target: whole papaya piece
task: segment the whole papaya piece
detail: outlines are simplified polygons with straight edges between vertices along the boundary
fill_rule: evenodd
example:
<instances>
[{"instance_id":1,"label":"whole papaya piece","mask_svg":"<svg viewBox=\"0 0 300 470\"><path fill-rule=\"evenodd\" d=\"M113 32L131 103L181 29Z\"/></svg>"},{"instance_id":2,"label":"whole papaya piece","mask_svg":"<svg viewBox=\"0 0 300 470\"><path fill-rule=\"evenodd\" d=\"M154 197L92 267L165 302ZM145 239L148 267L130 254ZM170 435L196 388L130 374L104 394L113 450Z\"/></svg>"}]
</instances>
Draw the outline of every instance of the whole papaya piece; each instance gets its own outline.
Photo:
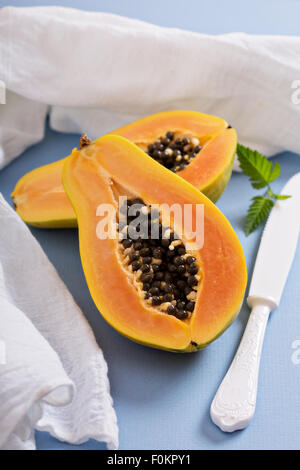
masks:
<instances>
[{"instance_id":1,"label":"whole papaya piece","mask_svg":"<svg viewBox=\"0 0 300 470\"><path fill-rule=\"evenodd\" d=\"M80 255L85 276L92 298L103 317L118 331L134 341L157 348L178 352L190 352L199 350L214 340L232 323L239 311L246 287L247 275L244 254L238 238L227 219L207 197L186 181L162 166L135 145L120 136L107 135L79 149L75 149L65 161L63 171L63 185L73 207L78 221Z\"/></svg>"},{"instance_id":2,"label":"whole papaya piece","mask_svg":"<svg viewBox=\"0 0 300 470\"><path fill-rule=\"evenodd\" d=\"M230 179L237 142L236 132L232 129L228 129L227 122L220 118L192 111L169 111L148 116L114 131L113 134L125 137L134 143L160 163L171 171L176 173L199 189L214 202L220 197ZM77 227L76 217L62 186L61 175L65 158L29 172L18 181L12 195L17 212L26 223L37 227L46 228ZM86 137L81 140L81 145L85 145L88 141Z\"/></svg>"}]
</instances>

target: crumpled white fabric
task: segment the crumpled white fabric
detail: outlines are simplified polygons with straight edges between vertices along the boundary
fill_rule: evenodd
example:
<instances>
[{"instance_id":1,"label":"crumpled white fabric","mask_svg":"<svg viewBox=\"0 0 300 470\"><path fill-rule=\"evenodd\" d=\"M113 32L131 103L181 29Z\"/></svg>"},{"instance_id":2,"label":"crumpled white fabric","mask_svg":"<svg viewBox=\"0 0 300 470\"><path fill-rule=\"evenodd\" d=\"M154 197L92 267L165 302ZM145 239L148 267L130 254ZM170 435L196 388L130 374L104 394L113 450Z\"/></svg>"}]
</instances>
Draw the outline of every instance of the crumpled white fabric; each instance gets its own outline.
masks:
<instances>
[{"instance_id":1,"label":"crumpled white fabric","mask_svg":"<svg viewBox=\"0 0 300 470\"><path fill-rule=\"evenodd\" d=\"M0 449L35 449L34 428L49 432L56 438L74 444L79 444L91 438L107 443L108 449L118 449L118 427L110 393L106 362L97 344L93 333L82 313L38 243L25 225L0 194Z\"/></svg>"},{"instance_id":2,"label":"crumpled white fabric","mask_svg":"<svg viewBox=\"0 0 300 470\"><path fill-rule=\"evenodd\" d=\"M147 114L169 109L191 109L224 117L238 132L240 142L255 148L269 155L285 150L300 152L299 120L300 116L300 37L278 36L257 36L240 33L212 36L156 26L140 21L105 13L89 12L60 7L17 8L7 7L0 10L0 77L7 87L7 105L0 105L0 168L18 155L28 146L43 138L45 116L50 110L50 125L58 131L85 133L94 138Z\"/></svg>"}]
</instances>

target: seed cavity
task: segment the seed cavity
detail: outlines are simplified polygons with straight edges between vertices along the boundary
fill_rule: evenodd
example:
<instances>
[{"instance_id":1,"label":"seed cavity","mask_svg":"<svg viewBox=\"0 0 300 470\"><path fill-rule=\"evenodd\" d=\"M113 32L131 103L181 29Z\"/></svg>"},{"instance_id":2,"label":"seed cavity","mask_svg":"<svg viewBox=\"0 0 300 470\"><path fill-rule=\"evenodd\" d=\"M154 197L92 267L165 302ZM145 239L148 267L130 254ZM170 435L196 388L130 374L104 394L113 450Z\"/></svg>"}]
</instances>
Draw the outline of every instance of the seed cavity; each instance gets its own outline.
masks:
<instances>
[{"instance_id":1,"label":"seed cavity","mask_svg":"<svg viewBox=\"0 0 300 470\"><path fill-rule=\"evenodd\" d=\"M178 237L172 228L163 226L161 214L157 210L146 205L139 197L135 199L127 199L119 209L120 219L118 220L119 242L119 252L122 265L128 272L129 276L143 301L150 306L153 306L162 313L174 316L182 321L190 318L194 310L201 277L201 271L199 263L194 255L186 251L184 243ZM142 221L134 239L124 233L124 223L128 228L135 217ZM130 215L132 206L135 206L135 216ZM150 237L153 231L159 235L155 239Z\"/></svg>"},{"instance_id":2,"label":"seed cavity","mask_svg":"<svg viewBox=\"0 0 300 470\"><path fill-rule=\"evenodd\" d=\"M198 138L185 136L178 137L175 132L168 131L165 135L158 138L155 142L148 145L146 152L154 159L167 168L174 172L178 172L182 170L194 159L201 149Z\"/></svg>"}]
</instances>

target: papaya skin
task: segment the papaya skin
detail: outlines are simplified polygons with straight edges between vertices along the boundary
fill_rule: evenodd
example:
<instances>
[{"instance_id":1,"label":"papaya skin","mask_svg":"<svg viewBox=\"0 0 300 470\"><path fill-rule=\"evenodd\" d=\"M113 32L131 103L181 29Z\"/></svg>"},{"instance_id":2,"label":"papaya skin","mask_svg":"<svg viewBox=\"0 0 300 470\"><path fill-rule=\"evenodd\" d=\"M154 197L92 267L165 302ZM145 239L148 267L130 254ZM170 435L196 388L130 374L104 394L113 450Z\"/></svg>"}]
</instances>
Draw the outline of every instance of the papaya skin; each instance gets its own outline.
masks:
<instances>
[{"instance_id":1,"label":"papaya skin","mask_svg":"<svg viewBox=\"0 0 300 470\"><path fill-rule=\"evenodd\" d=\"M154 141L170 129L189 135L198 137L203 148L191 164L185 169L178 172L180 176L190 182L214 202L218 200L230 179L237 142L236 132L232 129L227 129L227 122L220 118L192 111L168 111L145 117L114 131L113 134L122 136L132 141L145 151L149 143ZM11 195L18 214L27 224L41 228L63 228L76 227L77 223L74 211L63 189L61 178L62 169L65 162L65 158L56 162L34 169L22 177L17 183Z\"/></svg>"},{"instance_id":2,"label":"papaya skin","mask_svg":"<svg viewBox=\"0 0 300 470\"><path fill-rule=\"evenodd\" d=\"M121 334L138 343L155 348L181 353L197 351L204 348L222 334L235 319L240 309L247 282L247 272L244 254L237 236L228 221L218 208L203 194L179 176L170 172L143 152L140 148L123 138L115 135L109 135L98 139L82 150L74 149L71 155L65 161L63 169L63 185L73 207L78 221L80 255L87 284L95 304L106 321ZM138 295L135 286L128 281L128 275L121 266L117 254L117 240L108 239L100 240L96 235L96 229L99 219L96 214L99 202L113 204L116 208L116 201L111 187L115 184L124 188L131 194L135 194L149 204L192 204L194 212L197 204L204 204L204 246L195 254L200 260L203 273L194 311L190 320L183 321L161 312L143 302Z\"/></svg>"}]
</instances>

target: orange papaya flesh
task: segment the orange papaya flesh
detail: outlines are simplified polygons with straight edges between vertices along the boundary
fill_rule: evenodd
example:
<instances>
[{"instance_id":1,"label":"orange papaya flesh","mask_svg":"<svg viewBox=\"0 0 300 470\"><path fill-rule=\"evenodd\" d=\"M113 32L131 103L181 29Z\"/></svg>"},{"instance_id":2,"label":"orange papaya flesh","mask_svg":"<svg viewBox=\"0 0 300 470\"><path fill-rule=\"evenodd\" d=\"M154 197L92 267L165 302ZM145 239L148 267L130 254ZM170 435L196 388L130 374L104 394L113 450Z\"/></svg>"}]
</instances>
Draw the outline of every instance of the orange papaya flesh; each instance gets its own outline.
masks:
<instances>
[{"instance_id":1,"label":"orange papaya flesh","mask_svg":"<svg viewBox=\"0 0 300 470\"><path fill-rule=\"evenodd\" d=\"M222 131L215 136L205 145L201 151L201 158L196 158L180 172L180 176L204 193L208 198L214 202L218 200L227 184L231 175L237 140L236 131L231 128ZM231 164L228 166L228 156L231 155Z\"/></svg>"},{"instance_id":2,"label":"orange papaya flesh","mask_svg":"<svg viewBox=\"0 0 300 470\"><path fill-rule=\"evenodd\" d=\"M77 223L74 211L64 191L61 180L61 176L64 163L66 159L62 159L56 162L37 168L26 174L19 180L12 194L12 198L17 212L24 221L30 225L42 228L68 228L77 227Z\"/></svg>"},{"instance_id":3,"label":"orange papaya flesh","mask_svg":"<svg viewBox=\"0 0 300 470\"><path fill-rule=\"evenodd\" d=\"M65 162L63 172L63 185L75 211L78 223L80 254L85 277L92 297L101 314L114 328L125 336L135 341L152 347L179 352L190 352L199 350L218 337L230 324L238 314L246 286L247 278L245 259L241 245L229 222L216 206L204 195L183 179L167 170L133 144L119 136L109 135L98 139L81 150L74 149L71 155ZM96 236L99 219L97 208L100 203L112 204L117 212L117 203L116 194L139 197L149 206L156 204L178 204L183 210L184 204L191 204L193 218L198 204L204 204L204 246L191 252L201 267L201 273L193 312L185 321L157 310L155 306L147 304L140 295L129 271L121 264L119 251L120 241L116 239L100 239ZM190 238L184 232L182 238L185 244Z\"/></svg>"},{"instance_id":4,"label":"orange papaya flesh","mask_svg":"<svg viewBox=\"0 0 300 470\"><path fill-rule=\"evenodd\" d=\"M205 194L214 202L218 199L224 190L230 178L237 141L236 132L232 129L227 129L227 123L221 118L191 111L168 111L148 116L114 131L113 134L125 137L138 145L142 150L147 151L148 145L154 142L171 130L177 136L193 137L198 139L202 149L184 170L179 170L178 174L191 183ZM77 227L75 214L70 203L63 190L61 179L61 173L65 158L58 161L36 169L28 173L20 179L11 195L13 199L17 212L26 223L42 228Z\"/></svg>"}]
</instances>

